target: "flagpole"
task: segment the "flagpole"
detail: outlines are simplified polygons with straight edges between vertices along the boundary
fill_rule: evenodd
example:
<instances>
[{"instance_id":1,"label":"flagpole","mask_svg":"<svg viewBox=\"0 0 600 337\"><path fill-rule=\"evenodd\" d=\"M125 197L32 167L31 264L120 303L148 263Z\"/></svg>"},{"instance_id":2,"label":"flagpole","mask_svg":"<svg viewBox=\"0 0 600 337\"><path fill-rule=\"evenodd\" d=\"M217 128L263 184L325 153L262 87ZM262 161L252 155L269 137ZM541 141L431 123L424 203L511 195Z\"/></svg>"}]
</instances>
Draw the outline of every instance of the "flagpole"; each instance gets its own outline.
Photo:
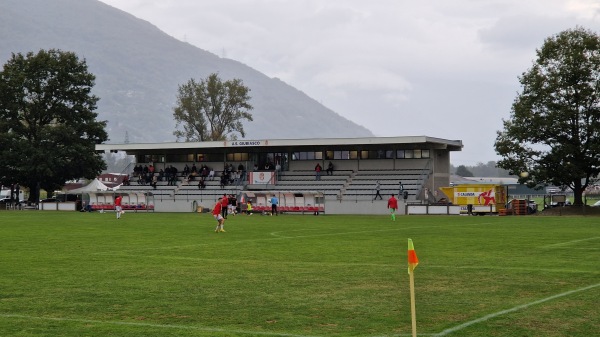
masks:
<instances>
[{"instance_id":1,"label":"flagpole","mask_svg":"<svg viewBox=\"0 0 600 337\"><path fill-rule=\"evenodd\" d=\"M411 309L412 331L412 336L415 337L417 336L416 329L416 311L415 298L414 275L414 270L419 263L414 247L412 240L409 237L408 242L408 270L410 282L410 289Z\"/></svg>"},{"instance_id":2,"label":"flagpole","mask_svg":"<svg viewBox=\"0 0 600 337\"><path fill-rule=\"evenodd\" d=\"M412 269L409 273L410 283L410 291L411 309L412 331L412 336L415 337L417 336L416 327L416 312L415 299L414 278L414 272Z\"/></svg>"}]
</instances>

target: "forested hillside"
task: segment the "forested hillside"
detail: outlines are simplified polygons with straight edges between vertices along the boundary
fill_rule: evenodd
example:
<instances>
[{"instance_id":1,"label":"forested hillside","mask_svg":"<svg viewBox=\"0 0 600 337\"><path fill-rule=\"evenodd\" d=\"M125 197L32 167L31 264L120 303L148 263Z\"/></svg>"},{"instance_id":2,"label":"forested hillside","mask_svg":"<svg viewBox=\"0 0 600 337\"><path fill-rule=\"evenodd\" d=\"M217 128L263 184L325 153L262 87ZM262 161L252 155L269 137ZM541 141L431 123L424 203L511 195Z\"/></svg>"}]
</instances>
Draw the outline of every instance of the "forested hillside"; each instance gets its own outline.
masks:
<instances>
[{"instance_id":1,"label":"forested hillside","mask_svg":"<svg viewBox=\"0 0 600 337\"><path fill-rule=\"evenodd\" d=\"M4 64L13 52L36 52L41 49L58 49L74 52L86 60L90 71L96 75L94 94L100 97L98 111L102 120L108 120L108 132L112 143L123 143L127 134L130 142L155 142L174 141L173 131L175 126L172 113L178 86L191 78L200 79L216 72L223 79L240 78L251 90L254 122L245 123L246 139L277 138L360 137L373 135L369 130L342 117L296 89L277 79L271 78L237 61L222 58L199 48L172 38L149 23L95 0L1 0L0 5L0 63Z\"/></svg>"}]
</instances>

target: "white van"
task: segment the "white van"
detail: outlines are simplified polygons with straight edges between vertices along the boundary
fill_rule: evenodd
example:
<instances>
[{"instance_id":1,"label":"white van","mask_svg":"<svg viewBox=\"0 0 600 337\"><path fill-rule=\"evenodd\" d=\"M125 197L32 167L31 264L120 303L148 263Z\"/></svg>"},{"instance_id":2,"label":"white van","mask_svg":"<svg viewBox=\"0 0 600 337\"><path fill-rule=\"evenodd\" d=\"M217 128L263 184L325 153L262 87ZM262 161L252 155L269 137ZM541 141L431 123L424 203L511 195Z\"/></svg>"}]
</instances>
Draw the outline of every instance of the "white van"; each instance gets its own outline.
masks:
<instances>
[{"instance_id":1,"label":"white van","mask_svg":"<svg viewBox=\"0 0 600 337\"><path fill-rule=\"evenodd\" d=\"M0 190L0 200L2 200L2 202L7 202L4 200L10 200L11 189L2 188L4 189ZM21 201L25 200L24 195L24 193L22 189L20 189L19 192L19 200Z\"/></svg>"}]
</instances>

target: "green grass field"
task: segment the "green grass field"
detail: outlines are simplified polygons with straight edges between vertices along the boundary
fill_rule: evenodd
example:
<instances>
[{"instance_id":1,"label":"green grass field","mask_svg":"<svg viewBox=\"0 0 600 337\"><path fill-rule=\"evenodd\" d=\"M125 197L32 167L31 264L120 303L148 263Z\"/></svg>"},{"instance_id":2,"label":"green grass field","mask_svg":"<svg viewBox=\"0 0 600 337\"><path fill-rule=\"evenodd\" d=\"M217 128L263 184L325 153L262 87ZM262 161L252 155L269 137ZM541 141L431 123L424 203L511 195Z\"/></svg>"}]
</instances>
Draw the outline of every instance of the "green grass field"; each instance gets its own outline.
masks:
<instances>
[{"instance_id":1,"label":"green grass field","mask_svg":"<svg viewBox=\"0 0 600 337\"><path fill-rule=\"evenodd\" d=\"M285 336L289 337L324 336L411 336L409 277L407 271L407 238L413 239L420 263L415 272L417 323L418 336L597 336L600 329L600 217L489 217L403 216L393 223L387 216L230 216L225 226L227 233L214 233L215 220L208 214L127 213L118 221L114 214L24 211L1 211L0 216L0 336Z\"/></svg>"}]
</instances>

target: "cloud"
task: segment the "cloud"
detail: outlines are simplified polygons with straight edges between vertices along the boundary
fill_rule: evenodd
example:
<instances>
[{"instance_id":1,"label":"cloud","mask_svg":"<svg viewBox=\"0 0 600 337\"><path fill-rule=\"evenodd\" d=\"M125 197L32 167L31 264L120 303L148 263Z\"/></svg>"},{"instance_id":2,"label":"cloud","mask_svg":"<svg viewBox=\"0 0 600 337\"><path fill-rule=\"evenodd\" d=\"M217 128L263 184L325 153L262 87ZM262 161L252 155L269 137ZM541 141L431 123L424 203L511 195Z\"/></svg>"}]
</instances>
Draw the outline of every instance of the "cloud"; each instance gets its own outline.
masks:
<instances>
[{"instance_id":1,"label":"cloud","mask_svg":"<svg viewBox=\"0 0 600 337\"><path fill-rule=\"evenodd\" d=\"M395 0L366 1L362 0L230 0L208 1L186 0L101 0L152 23L174 37L216 54L242 62L272 77L277 77L311 96L343 116L367 127L380 136L423 134L450 139L462 139L465 144L465 152L452 156L470 164L497 159L493 147L496 130L502 127L501 119L509 116L510 106L519 88L517 77L529 67L544 39L576 25L600 31L600 2L596 0L437 0L408 2Z\"/></svg>"},{"instance_id":2,"label":"cloud","mask_svg":"<svg viewBox=\"0 0 600 337\"><path fill-rule=\"evenodd\" d=\"M567 29L575 27L574 22L576 22L575 18L563 17L544 17L532 15L518 15L499 19L493 27L479 30L479 37L482 43L492 48L502 51L519 52L524 50L529 51L534 50L542 46L546 38Z\"/></svg>"}]
</instances>

